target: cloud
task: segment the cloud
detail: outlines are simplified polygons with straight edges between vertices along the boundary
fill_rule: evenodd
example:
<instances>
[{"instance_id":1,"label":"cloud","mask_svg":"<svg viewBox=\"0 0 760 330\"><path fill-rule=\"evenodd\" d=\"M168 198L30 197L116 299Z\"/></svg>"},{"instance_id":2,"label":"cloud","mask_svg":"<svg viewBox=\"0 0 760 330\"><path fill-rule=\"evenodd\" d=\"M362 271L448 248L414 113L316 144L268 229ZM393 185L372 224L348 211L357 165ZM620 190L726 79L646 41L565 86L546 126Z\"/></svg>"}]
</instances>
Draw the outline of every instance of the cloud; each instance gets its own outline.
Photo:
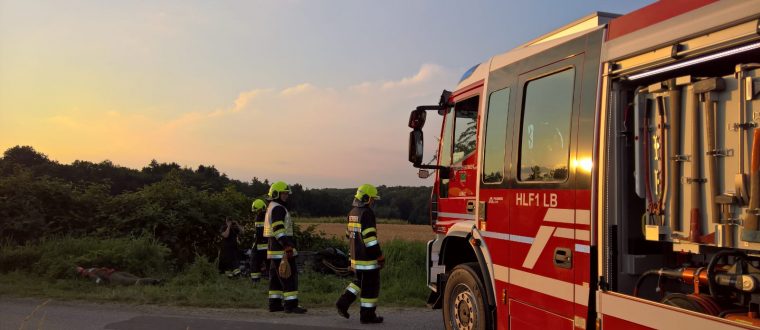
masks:
<instances>
[{"instance_id":1,"label":"cloud","mask_svg":"<svg viewBox=\"0 0 760 330\"><path fill-rule=\"evenodd\" d=\"M289 96L293 96L311 91L314 91L316 88L312 85L308 83L304 83L295 86L284 89L280 94L287 97Z\"/></svg>"},{"instance_id":2,"label":"cloud","mask_svg":"<svg viewBox=\"0 0 760 330\"><path fill-rule=\"evenodd\" d=\"M417 74L411 77L404 78L399 81L392 81L386 82L382 84L382 88L387 89L393 89L402 88L410 86L422 84L445 74L443 68L437 65L431 64L426 64L421 67Z\"/></svg>"},{"instance_id":3,"label":"cloud","mask_svg":"<svg viewBox=\"0 0 760 330\"><path fill-rule=\"evenodd\" d=\"M389 91L406 88L420 87L432 84L444 84L451 83L451 81L442 81L451 79L453 77L452 72L436 64L423 64L419 70L414 75L395 81L370 81L357 84L349 88L349 90L363 93L380 90L385 91Z\"/></svg>"},{"instance_id":4,"label":"cloud","mask_svg":"<svg viewBox=\"0 0 760 330\"><path fill-rule=\"evenodd\" d=\"M234 101L234 105L230 112L238 112L246 108L249 103L257 97L267 94L272 93L274 89L254 89L254 90L243 92L239 94L238 98Z\"/></svg>"},{"instance_id":5,"label":"cloud","mask_svg":"<svg viewBox=\"0 0 760 330\"><path fill-rule=\"evenodd\" d=\"M56 115L48 118L48 121L54 125L65 127L71 129L78 129L82 127L82 125L74 119L68 116L64 115Z\"/></svg>"},{"instance_id":6,"label":"cloud","mask_svg":"<svg viewBox=\"0 0 760 330\"><path fill-rule=\"evenodd\" d=\"M437 65L426 64L413 74L395 81L367 81L341 89L304 83L262 94L255 89L240 95L257 95L247 99L244 110L224 120L225 134L237 132L248 141L255 141L252 148L240 147L228 153L246 155L236 159L248 165L242 166L236 163L218 164L218 168L235 168L231 175L245 177L246 171L251 176L268 177L261 172L277 175L282 179L318 186L351 186L360 181L394 184L423 184L414 175L414 171L406 160L408 132L406 125L409 110L418 105L437 101L441 89L456 81L456 73ZM437 134L438 128L432 119L428 134ZM430 157L435 146L428 145L426 157ZM231 159L230 155L219 155L218 159ZM436 141L430 136L427 141Z\"/></svg>"},{"instance_id":7,"label":"cloud","mask_svg":"<svg viewBox=\"0 0 760 330\"><path fill-rule=\"evenodd\" d=\"M414 106L437 101L441 89L455 82L456 73L434 64L426 64L413 74L394 81L369 81L342 88L302 83L280 89L256 88L240 92L228 107L183 113L172 118L161 119L147 115L136 115L134 110L112 108L100 111L74 111L51 116L46 123L47 129L67 138L57 142L50 138L48 144L63 150L64 144L76 145L80 148L66 148L72 154L58 159L65 162L75 159L99 160L110 159L116 163L138 168L153 159L176 161L185 166L214 165L234 178L247 180L255 176L301 183L311 187L350 187L363 182L382 184L430 184L416 178L414 169L406 161L409 128L405 127L409 112ZM426 134L438 135L439 124L432 122L426 129ZM435 146L429 145L426 159ZM435 141L434 137L427 137L427 141Z\"/></svg>"}]
</instances>

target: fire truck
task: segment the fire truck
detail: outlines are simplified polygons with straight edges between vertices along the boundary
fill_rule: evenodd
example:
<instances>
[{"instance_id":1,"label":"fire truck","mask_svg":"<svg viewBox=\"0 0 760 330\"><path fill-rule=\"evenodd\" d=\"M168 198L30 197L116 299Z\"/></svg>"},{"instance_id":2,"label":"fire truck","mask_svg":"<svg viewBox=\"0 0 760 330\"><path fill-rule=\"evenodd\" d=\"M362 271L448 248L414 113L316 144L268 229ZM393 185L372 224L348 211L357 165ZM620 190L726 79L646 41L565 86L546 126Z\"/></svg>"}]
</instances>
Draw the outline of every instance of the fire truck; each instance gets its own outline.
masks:
<instances>
[{"instance_id":1,"label":"fire truck","mask_svg":"<svg viewBox=\"0 0 760 330\"><path fill-rule=\"evenodd\" d=\"M442 309L446 329L728 329L760 327L760 0L664 0L624 15L597 12L481 63L466 71L453 92L444 90L437 104L418 106L410 115L409 159L423 177L434 176L429 218L436 237L427 244L427 279L430 290L429 306ZM427 114L443 116L435 163L423 164L423 128Z\"/></svg>"}]
</instances>

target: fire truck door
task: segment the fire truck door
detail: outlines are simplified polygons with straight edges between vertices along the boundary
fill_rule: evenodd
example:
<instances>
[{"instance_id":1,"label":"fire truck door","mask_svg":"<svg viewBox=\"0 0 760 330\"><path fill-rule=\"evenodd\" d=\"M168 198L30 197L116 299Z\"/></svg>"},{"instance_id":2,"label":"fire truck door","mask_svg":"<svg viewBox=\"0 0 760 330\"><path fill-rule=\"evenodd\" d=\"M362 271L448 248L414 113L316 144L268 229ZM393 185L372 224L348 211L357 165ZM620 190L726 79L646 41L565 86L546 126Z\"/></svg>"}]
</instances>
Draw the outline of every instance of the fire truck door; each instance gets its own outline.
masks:
<instances>
[{"instance_id":1,"label":"fire truck door","mask_svg":"<svg viewBox=\"0 0 760 330\"><path fill-rule=\"evenodd\" d=\"M576 129L580 104L580 84L584 53L577 53L568 58L547 65L535 60L537 69L526 71L518 77L517 103L512 158L514 180L511 180L508 194L510 246L509 267L509 293L510 327L516 329L534 328L573 329L575 284L575 219L576 211L575 168L573 161L576 157Z\"/></svg>"},{"instance_id":2,"label":"fire truck door","mask_svg":"<svg viewBox=\"0 0 760 330\"><path fill-rule=\"evenodd\" d=\"M446 115L442 139L440 159L441 165L450 165L446 178L443 173L440 178L438 212L439 224L463 220L475 220L475 211L476 203L475 196L477 161L476 144L479 95L466 94L463 99L455 99L455 107Z\"/></svg>"},{"instance_id":3,"label":"fire truck door","mask_svg":"<svg viewBox=\"0 0 760 330\"><path fill-rule=\"evenodd\" d=\"M509 147L512 136L509 130L514 114L508 110L515 108L511 106L510 100L514 100L513 93L517 90L513 86L517 78L516 73L508 67L491 74L487 105L484 114L484 122L481 126L484 130L482 142L481 175L479 185L478 223L480 231L489 249L493 270L494 289L498 312L496 324L501 329L506 329L507 321L507 307L506 303L508 280L509 249L508 190L504 188L508 180L506 176L506 162L511 151Z\"/></svg>"}]
</instances>

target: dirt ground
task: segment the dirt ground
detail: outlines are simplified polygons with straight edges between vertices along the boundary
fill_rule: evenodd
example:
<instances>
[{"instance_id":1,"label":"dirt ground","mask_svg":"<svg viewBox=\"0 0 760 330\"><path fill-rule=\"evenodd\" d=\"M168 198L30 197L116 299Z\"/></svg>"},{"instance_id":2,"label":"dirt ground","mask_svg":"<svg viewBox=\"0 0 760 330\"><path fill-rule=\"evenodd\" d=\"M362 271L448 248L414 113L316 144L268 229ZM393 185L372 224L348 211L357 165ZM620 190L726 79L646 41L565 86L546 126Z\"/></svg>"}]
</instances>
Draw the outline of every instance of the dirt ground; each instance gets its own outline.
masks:
<instances>
[{"instance_id":1,"label":"dirt ground","mask_svg":"<svg viewBox=\"0 0 760 330\"><path fill-rule=\"evenodd\" d=\"M430 225L389 224L377 224L378 237L381 242L397 239L412 241L427 241L433 239L434 235ZM335 236L338 238L343 238L346 230L346 224L342 223L315 223L317 232L322 231L328 236Z\"/></svg>"}]
</instances>

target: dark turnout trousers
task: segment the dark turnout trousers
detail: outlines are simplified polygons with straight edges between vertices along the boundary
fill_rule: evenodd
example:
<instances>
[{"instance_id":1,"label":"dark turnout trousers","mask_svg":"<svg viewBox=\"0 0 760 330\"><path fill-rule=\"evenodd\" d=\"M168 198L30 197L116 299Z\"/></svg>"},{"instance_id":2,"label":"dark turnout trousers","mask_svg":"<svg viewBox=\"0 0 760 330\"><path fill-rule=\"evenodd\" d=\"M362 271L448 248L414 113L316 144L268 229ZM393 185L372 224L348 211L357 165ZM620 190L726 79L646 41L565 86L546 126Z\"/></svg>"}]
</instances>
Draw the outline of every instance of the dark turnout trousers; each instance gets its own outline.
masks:
<instances>
[{"instance_id":1,"label":"dark turnout trousers","mask_svg":"<svg viewBox=\"0 0 760 330\"><path fill-rule=\"evenodd\" d=\"M262 276L262 267L267 259L266 252L267 252L265 244L262 249L258 249L260 245L256 244L251 252L251 271L250 276L252 280L256 282L260 280Z\"/></svg>"},{"instance_id":2,"label":"dark turnout trousers","mask_svg":"<svg viewBox=\"0 0 760 330\"><path fill-rule=\"evenodd\" d=\"M291 271L291 276L288 278L283 278L279 276L278 269L283 259L270 259L269 276L270 274L269 291L269 311L282 310L284 306L284 310L291 310L298 307L298 272L295 258L292 258L285 261L290 263Z\"/></svg>"},{"instance_id":3,"label":"dark turnout trousers","mask_svg":"<svg viewBox=\"0 0 760 330\"><path fill-rule=\"evenodd\" d=\"M376 316L375 312L377 305L380 287L380 269L375 269L371 270L355 270L355 279L348 286L336 303L339 308L346 310L355 301L357 297L360 297L360 319L364 321L373 320Z\"/></svg>"}]
</instances>

